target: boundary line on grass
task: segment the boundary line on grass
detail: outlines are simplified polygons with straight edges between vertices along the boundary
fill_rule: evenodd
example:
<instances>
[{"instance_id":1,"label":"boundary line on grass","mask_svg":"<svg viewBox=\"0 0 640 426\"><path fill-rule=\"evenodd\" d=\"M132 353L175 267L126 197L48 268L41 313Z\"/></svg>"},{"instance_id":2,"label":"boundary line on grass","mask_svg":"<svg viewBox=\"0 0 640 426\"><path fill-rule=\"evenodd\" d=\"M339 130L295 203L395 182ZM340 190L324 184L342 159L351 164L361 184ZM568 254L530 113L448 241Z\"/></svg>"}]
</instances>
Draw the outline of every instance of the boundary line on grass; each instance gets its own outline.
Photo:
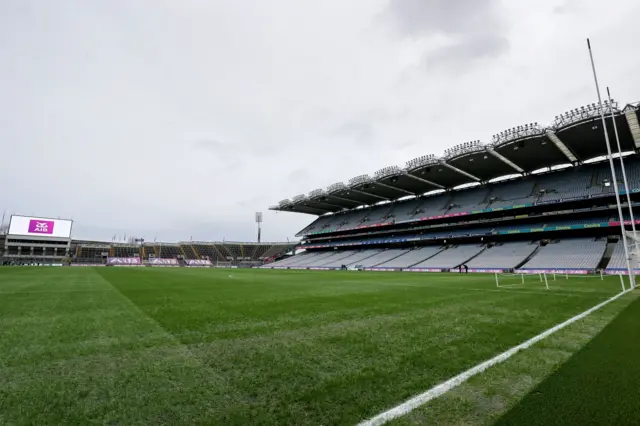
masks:
<instances>
[{"instance_id":1,"label":"boundary line on grass","mask_svg":"<svg viewBox=\"0 0 640 426\"><path fill-rule=\"evenodd\" d=\"M561 323L554 326L526 341L488 360L483 362L460 374L446 381L435 386L421 394L417 395L397 406L392 408L358 424L357 426L379 426L404 415L440 396L451 390L469 379L493 366L506 360L518 352L529 347L571 324L585 317L609 303L614 301L632 290L628 289Z\"/></svg>"}]
</instances>

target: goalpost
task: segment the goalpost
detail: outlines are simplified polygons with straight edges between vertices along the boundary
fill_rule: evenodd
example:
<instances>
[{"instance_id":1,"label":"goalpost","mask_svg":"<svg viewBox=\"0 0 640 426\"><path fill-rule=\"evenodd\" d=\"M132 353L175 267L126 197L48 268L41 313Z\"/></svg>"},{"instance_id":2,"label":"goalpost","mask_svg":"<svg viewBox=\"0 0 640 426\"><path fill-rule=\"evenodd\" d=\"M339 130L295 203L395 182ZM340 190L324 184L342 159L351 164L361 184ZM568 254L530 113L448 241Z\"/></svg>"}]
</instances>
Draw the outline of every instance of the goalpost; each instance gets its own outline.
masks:
<instances>
[{"instance_id":1,"label":"goalpost","mask_svg":"<svg viewBox=\"0 0 640 426\"><path fill-rule=\"evenodd\" d=\"M495 275L496 288L508 288L521 285L524 285L526 281L526 277L531 279L529 281L533 280L537 282L544 283L546 289L549 289L547 273L528 274L520 273L500 273L496 272Z\"/></svg>"}]
</instances>

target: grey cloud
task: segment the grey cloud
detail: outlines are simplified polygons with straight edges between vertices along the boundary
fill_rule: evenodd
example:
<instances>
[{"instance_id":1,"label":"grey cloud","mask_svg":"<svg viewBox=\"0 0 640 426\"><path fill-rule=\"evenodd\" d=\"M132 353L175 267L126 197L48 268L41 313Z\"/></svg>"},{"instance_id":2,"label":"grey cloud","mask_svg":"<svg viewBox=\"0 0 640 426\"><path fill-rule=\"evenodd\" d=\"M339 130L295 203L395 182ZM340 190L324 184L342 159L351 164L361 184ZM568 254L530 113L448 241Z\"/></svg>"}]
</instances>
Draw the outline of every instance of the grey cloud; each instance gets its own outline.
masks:
<instances>
[{"instance_id":1,"label":"grey cloud","mask_svg":"<svg viewBox=\"0 0 640 426\"><path fill-rule=\"evenodd\" d=\"M436 65L439 67L456 68L479 59L497 57L506 53L509 49L509 42L505 34L505 24L501 16L499 4L496 0L390 0L387 11L401 34L407 37L418 38L445 37L445 44L426 54L425 60L430 68Z\"/></svg>"}]
</instances>

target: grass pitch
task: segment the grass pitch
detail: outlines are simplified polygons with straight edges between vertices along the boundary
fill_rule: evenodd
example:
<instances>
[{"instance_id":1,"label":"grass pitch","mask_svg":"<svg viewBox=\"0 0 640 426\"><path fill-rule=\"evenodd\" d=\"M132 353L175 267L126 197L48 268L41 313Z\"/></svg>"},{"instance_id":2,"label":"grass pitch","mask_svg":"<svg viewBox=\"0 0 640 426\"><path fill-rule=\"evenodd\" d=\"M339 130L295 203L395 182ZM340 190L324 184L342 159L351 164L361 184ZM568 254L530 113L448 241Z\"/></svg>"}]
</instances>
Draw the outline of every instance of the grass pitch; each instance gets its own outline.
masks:
<instances>
[{"instance_id":1,"label":"grass pitch","mask_svg":"<svg viewBox=\"0 0 640 426\"><path fill-rule=\"evenodd\" d=\"M384 273L140 268L0 268L0 424L262 424L355 424L393 406L585 310L621 291L618 279L575 278L550 281L550 291L533 276L522 285L515 277L509 287L497 289L492 275ZM465 422L466 414L455 406L438 408L447 423ZM611 316L624 308L634 296L623 297L605 312ZM510 407L506 405L486 416L471 417L478 422L489 422ZM552 371L548 369L532 375L539 382ZM411 418L419 424L431 414Z\"/></svg>"}]
</instances>

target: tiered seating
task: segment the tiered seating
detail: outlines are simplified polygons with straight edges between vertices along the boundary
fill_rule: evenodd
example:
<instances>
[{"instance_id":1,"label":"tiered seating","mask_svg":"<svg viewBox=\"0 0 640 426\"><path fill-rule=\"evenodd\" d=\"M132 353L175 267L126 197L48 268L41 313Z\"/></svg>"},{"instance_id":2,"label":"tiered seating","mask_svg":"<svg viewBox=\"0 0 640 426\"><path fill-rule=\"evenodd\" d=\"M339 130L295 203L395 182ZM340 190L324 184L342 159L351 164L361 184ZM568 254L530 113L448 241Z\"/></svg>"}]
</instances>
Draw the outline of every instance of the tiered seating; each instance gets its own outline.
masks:
<instances>
[{"instance_id":1,"label":"tiered seating","mask_svg":"<svg viewBox=\"0 0 640 426\"><path fill-rule=\"evenodd\" d=\"M361 251L352 251L340 252L339 251L340 255L330 257L328 263L321 265L327 267L334 267L336 268L344 265L348 266L357 263L363 259L371 256L379 252L381 250L365 250Z\"/></svg>"},{"instance_id":2,"label":"tiered seating","mask_svg":"<svg viewBox=\"0 0 640 426\"><path fill-rule=\"evenodd\" d=\"M324 251L322 252L305 252L295 256L276 262L269 264L269 266L288 267L306 267L311 263L320 262L335 253L332 251Z\"/></svg>"},{"instance_id":3,"label":"tiered seating","mask_svg":"<svg viewBox=\"0 0 640 426\"><path fill-rule=\"evenodd\" d=\"M227 261L216 248L213 243L208 244L204 243L194 243L193 246L201 258L209 258L213 262L225 262Z\"/></svg>"},{"instance_id":4,"label":"tiered seating","mask_svg":"<svg viewBox=\"0 0 640 426\"><path fill-rule=\"evenodd\" d=\"M236 256L232 251L231 251L229 246L228 243L214 243L212 244L216 247L215 248L219 253L222 256L221 261L229 261L237 257Z\"/></svg>"},{"instance_id":5,"label":"tiered seating","mask_svg":"<svg viewBox=\"0 0 640 426\"><path fill-rule=\"evenodd\" d=\"M491 192L488 198L489 203L485 208L500 208L509 207L515 205L533 203L537 201L538 195L533 193L536 182L533 178L529 177L523 179L499 183L492 185Z\"/></svg>"},{"instance_id":6,"label":"tiered seating","mask_svg":"<svg viewBox=\"0 0 640 426\"><path fill-rule=\"evenodd\" d=\"M274 244L274 245L269 247L262 255L261 258L267 259L284 253L292 249L293 247L288 245L278 244Z\"/></svg>"},{"instance_id":7,"label":"tiered seating","mask_svg":"<svg viewBox=\"0 0 640 426\"><path fill-rule=\"evenodd\" d=\"M410 252L410 249L390 249L379 252L372 256L358 262L356 263L365 267L373 267L384 263Z\"/></svg>"},{"instance_id":8,"label":"tiered seating","mask_svg":"<svg viewBox=\"0 0 640 426\"><path fill-rule=\"evenodd\" d=\"M102 253L108 253L111 247L105 246L82 246L81 244L78 248L77 256L73 260L73 262L80 263L103 263L103 258Z\"/></svg>"},{"instance_id":9,"label":"tiered seating","mask_svg":"<svg viewBox=\"0 0 640 426\"><path fill-rule=\"evenodd\" d=\"M179 256L183 256L179 245L158 245L157 248L158 258L163 259L173 259Z\"/></svg>"},{"instance_id":10,"label":"tiered seating","mask_svg":"<svg viewBox=\"0 0 640 426\"><path fill-rule=\"evenodd\" d=\"M443 193L423 198L408 200L324 216L319 218L300 233L300 236L322 231L327 232L354 228L359 225L364 225L392 221L400 222L419 218L494 208L501 208L524 204L529 204L539 201L552 201L613 192L613 185L605 186L605 180L610 182L611 178L608 163L587 165L547 174L533 175L500 183ZM640 161L636 158L626 158L626 167L631 188L640 188ZM617 175L621 181L619 163L616 162Z\"/></svg>"},{"instance_id":11,"label":"tiered seating","mask_svg":"<svg viewBox=\"0 0 640 426\"><path fill-rule=\"evenodd\" d=\"M556 174L543 175L539 178L538 189L546 191L540 196L539 201L549 201L567 198L572 198L585 196L589 194L589 190L591 186L594 172L592 168L580 167L563 172L560 180Z\"/></svg>"},{"instance_id":12,"label":"tiered seating","mask_svg":"<svg viewBox=\"0 0 640 426\"><path fill-rule=\"evenodd\" d=\"M113 257L121 257L125 258L134 257L140 257L140 247L136 246L126 245L113 245Z\"/></svg>"},{"instance_id":13,"label":"tiered seating","mask_svg":"<svg viewBox=\"0 0 640 426\"><path fill-rule=\"evenodd\" d=\"M622 241L619 241L615 246L611 257L609 263L606 268L608 270L614 270L621 269L626 270L627 266L625 253L624 249L624 245Z\"/></svg>"},{"instance_id":14,"label":"tiered seating","mask_svg":"<svg viewBox=\"0 0 640 426\"><path fill-rule=\"evenodd\" d=\"M468 261L486 248L481 245L460 245L451 247L446 250L442 251L435 256L420 263L413 266L413 268L436 268L449 269L454 268Z\"/></svg>"},{"instance_id":15,"label":"tiered seating","mask_svg":"<svg viewBox=\"0 0 640 426\"><path fill-rule=\"evenodd\" d=\"M229 253L229 255L235 259L244 257L243 252L243 248L241 243L225 242L221 246L217 246L222 249L221 250L223 254Z\"/></svg>"},{"instance_id":16,"label":"tiered seating","mask_svg":"<svg viewBox=\"0 0 640 426\"><path fill-rule=\"evenodd\" d=\"M427 246L412 250L401 256L377 265L377 267L390 268L408 268L435 255L441 251L443 247L437 246Z\"/></svg>"},{"instance_id":17,"label":"tiered seating","mask_svg":"<svg viewBox=\"0 0 640 426\"><path fill-rule=\"evenodd\" d=\"M536 255L521 268L525 269L595 269L602 258L606 247L606 239L581 238L564 240L549 244L541 247Z\"/></svg>"},{"instance_id":18,"label":"tiered seating","mask_svg":"<svg viewBox=\"0 0 640 426\"><path fill-rule=\"evenodd\" d=\"M465 264L470 268L474 268L478 269L485 268L495 268L508 269L515 268L527 259L536 249L539 245L528 242L507 242L488 248L475 258Z\"/></svg>"},{"instance_id":19,"label":"tiered seating","mask_svg":"<svg viewBox=\"0 0 640 426\"><path fill-rule=\"evenodd\" d=\"M482 210L486 207L489 189L483 187L473 188L474 189L463 190L455 192L446 211L447 214L453 214L461 212L467 212L475 210Z\"/></svg>"},{"instance_id":20,"label":"tiered seating","mask_svg":"<svg viewBox=\"0 0 640 426\"><path fill-rule=\"evenodd\" d=\"M251 258L253 260L260 260L269 257L264 255L270 250L274 248L274 246L266 244L259 244L261 245L256 245L252 255Z\"/></svg>"},{"instance_id":21,"label":"tiered seating","mask_svg":"<svg viewBox=\"0 0 640 426\"><path fill-rule=\"evenodd\" d=\"M198 259L198 257L195 252L192 245L190 244L181 244L181 247L185 257L185 259L191 260L192 259Z\"/></svg>"}]
</instances>

